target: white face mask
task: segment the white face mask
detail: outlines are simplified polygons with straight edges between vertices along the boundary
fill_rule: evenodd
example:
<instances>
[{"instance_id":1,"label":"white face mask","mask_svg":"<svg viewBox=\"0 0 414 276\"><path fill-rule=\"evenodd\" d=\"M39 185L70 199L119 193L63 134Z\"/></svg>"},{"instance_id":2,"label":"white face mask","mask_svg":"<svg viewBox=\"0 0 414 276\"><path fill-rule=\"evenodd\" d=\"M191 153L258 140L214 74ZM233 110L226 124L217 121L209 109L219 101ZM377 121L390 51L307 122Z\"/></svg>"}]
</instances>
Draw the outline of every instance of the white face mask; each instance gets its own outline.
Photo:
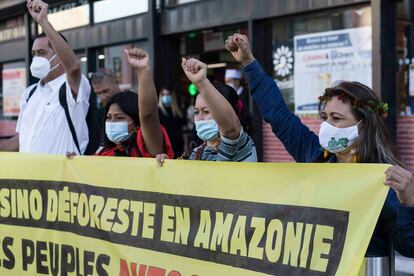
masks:
<instances>
[{"instance_id":1,"label":"white face mask","mask_svg":"<svg viewBox=\"0 0 414 276\"><path fill-rule=\"evenodd\" d=\"M39 79L44 79L49 73L50 72L59 66L59 64L58 64L51 69L51 67L50 63L56 56L56 54L49 60L43 57L39 57L35 56L32 61L30 68L31 73L33 77L35 77Z\"/></svg>"},{"instance_id":2,"label":"white face mask","mask_svg":"<svg viewBox=\"0 0 414 276\"><path fill-rule=\"evenodd\" d=\"M361 121L357 124L353 126L345 128L338 128L332 125L325 121L321 125L319 133L319 142L322 147L326 150L332 153L336 153L341 152L347 149L354 144L358 137L358 126Z\"/></svg>"}]
</instances>

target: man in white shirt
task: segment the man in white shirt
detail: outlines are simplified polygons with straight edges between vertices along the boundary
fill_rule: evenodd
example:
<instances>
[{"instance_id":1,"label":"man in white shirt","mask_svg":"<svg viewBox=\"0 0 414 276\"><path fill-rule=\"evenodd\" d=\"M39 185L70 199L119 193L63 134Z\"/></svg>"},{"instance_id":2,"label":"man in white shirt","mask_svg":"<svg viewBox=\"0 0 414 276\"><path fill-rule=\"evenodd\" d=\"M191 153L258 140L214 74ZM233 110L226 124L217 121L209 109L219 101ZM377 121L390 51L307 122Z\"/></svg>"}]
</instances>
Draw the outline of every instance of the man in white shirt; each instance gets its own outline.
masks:
<instances>
[{"instance_id":1,"label":"man in white shirt","mask_svg":"<svg viewBox=\"0 0 414 276\"><path fill-rule=\"evenodd\" d=\"M40 79L38 83L27 88L24 92L21 99L19 116L16 129L16 136L0 144L0 151L15 151L35 153L64 154L71 151L81 155L85 150L88 143L88 127L86 121L86 116L88 112L91 89L88 80L81 73L79 60L63 36L55 30L48 20L48 5L40 0L27 0L27 7L33 19L41 26L44 33L35 39L32 49L33 60L30 69L33 76ZM59 100L59 92L62 86L65 86L66 100L70 117L76 134L78 147L74 141L64 109Z\"/></svg>"}]
</instances>

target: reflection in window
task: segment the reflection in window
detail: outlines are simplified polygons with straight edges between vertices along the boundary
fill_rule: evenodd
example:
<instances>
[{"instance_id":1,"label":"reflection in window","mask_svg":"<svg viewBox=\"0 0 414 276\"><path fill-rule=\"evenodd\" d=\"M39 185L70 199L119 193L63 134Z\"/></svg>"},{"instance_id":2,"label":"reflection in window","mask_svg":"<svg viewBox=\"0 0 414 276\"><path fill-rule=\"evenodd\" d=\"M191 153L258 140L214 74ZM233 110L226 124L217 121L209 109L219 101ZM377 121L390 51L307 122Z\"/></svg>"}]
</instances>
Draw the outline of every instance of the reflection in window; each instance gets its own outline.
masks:
<instances>
[{"instance_id":1,"label":"reflection in window","mask_svg":"<svg viewBox=\"0 0 414 276\"><path fill-rule=\"evenodd\" d=\"M0 42L11 40L24 37L26 32L25 33L26 30L24 24L24 20L23 16L16 16L18 17L13 17L2 21L1 23L0 21Z\"/></svg>"},{"instance_id":2,"label":"reflection in window","mask_svg":"<svg viewBox=\"0 0 414 276\"><path fill-rule=\"evenodd\" d=\"M128 62L125 54L123 49L129 49L135 45L129 44L120 45L111 47L102 48L97 51L98 68L104 68L102 67L110 68L114 71L116 78L117 83L118 83L121 90L128 90L137 91L138 87L138 83L137 76L135 72L131 67ZM148 51L145 46L140 43L139 47L144 49Z\"/></svg>"},{"instance_id":3,"label":"reflection in window","mask_svg":"<svg viewBox=\"0 0 414 276\"><path fill-rule=\"evenodd\" d=\"M116 19L133 15L143 13L148 11L148 1L126 0L102 0L93 3L94 7L94 23L98 23L102 22Z\"/></svg>"},{"instance_id":4,"label":"reflection in window","mask_svg":"<svg viewBox=\"0 0 414 276\"><path fill-rule=\"evenodd\" d=\"M84 51L77 51L76 54L80 62L81 70L82 74L86 76L88 75L88 60Z\"/></svg>"}]
</instances>

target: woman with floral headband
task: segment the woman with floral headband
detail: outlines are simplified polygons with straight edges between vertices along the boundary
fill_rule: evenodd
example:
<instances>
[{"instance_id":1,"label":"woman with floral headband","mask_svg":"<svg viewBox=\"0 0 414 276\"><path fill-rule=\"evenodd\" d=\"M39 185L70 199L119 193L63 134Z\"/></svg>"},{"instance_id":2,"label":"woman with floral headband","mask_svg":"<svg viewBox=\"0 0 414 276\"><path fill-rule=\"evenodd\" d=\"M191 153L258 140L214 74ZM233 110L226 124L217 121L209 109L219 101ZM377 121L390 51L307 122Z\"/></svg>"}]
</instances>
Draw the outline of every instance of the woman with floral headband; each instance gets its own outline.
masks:
<instances>
[{"instance_id":1,"label":"woman with floral headband","mask_svg":"<svg viewBox=\"0 0 414 276\"><path fill-rule=\"evenodd\" d=\"M323 122L320 129L319 136L309 130L288 108L274 80L268 76L253 56L246 35L235 34L226 40L226 47L238 62L242 64L249 81L250 89L265 121L270 123L274 134L280 139L289 153L297 162L380 163L387 163L393 165L385 171L386 179L384 184L391 187L388 194L366 254L367 257L389 256L392 246L403 255L414 258L414 179L412 173L403 168L402 164L392 147L383 119L388 109L387 104L381 103L370 88L358 82L340 82L327 89L320 99L319 112Z\"/></svg>"}]
</instances>

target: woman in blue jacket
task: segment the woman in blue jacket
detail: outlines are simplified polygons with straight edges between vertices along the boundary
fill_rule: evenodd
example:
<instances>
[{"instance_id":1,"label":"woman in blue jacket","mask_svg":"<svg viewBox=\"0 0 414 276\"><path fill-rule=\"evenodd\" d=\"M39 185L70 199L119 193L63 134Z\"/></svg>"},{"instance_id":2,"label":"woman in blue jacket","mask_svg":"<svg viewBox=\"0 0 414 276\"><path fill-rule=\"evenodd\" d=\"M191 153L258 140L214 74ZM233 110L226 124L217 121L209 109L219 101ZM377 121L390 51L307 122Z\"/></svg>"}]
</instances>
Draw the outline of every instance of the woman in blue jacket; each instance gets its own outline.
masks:
<instances>
[{"instance_id":1,"label":"woman in blue jacket","mask_svg":"<svg viewBox=\"0 0 414 276\"><path fill-rule=\"evenodd\" d=\"M259 63L254 59L246 36L239 34L235 34L226 39L226 47L238 62L242 64L248 79L251 92L265 121L270 123L273 132L281 141L291 156L298 162L387 163L393 165L385 171L386 179L384 184L392 188L389 191L369 245L366 255L368 257L389 256L392 246L401 254L410 257L414 257L414 178L411 172L406 171L392 148L385 125L382 120L388 109L387 104L381 103L370 88L360 83L354 82L340 82L325 91L320 98L319 112L322 120L319 136L311 131L288 109L274 80L266 74Z\"/></svg>"}]
</instances>

